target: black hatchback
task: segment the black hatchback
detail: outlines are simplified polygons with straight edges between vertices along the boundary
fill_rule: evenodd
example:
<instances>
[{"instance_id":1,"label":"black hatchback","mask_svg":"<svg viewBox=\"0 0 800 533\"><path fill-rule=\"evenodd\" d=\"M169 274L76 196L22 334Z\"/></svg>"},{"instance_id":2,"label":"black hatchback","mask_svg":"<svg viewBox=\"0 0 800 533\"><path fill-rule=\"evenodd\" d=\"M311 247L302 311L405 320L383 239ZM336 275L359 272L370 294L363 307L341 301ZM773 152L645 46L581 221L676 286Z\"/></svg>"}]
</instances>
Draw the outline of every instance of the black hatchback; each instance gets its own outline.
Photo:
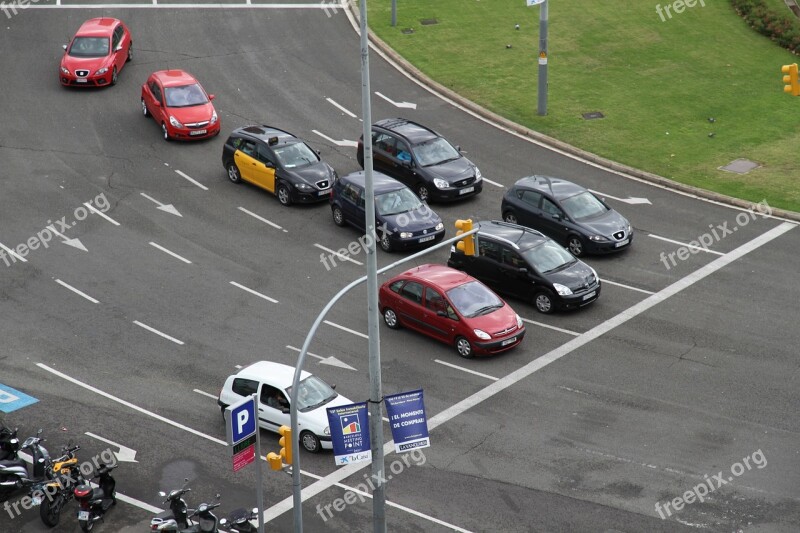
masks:
<instances>
[{"instance_id":1,"label":"black hatchback","mask_svg":"<svg viewBox=\"0 0 800 533\"><path fill-rule=\"evenodd\" d=\"M396 118L382 120L373 124L371 132L373 152L373 168L389 175L409 186L422 201L447 201L458 200L479 194L482 190L483 180L480 170L470 160L463 156L459 147L454 146L433 130L406 119ZM363 138L358 141L357 160L363 166Z\"/></svg>"},{"instance_id":2,"label":"black hatchback","mask_svg":"<svg viewBox=\"0 0 800 533\"><path fill-rule=\"evenodd\" d=\"M377 242L384 251L389 252L396 250L433 245L444 239L445 231L441 218L425 203L419 200L410 189L395 179L377 172L373 172L373 181L377 238ZM359 171L340 178L334 184L330 199L333 221L338 226L352 225L362 231L366 231L365 172Z\"/></svg>"},{"instance_id":3,"label":"black hatchback","mask_svg":"<svg viewBox=\"0 0 800 533\"><path fill-rule=\"evenodd\" d=\"M595 302L601 292L601 282L594 269L572 255L563 247L548 237L537 231L517 225L499 221L479 222L479 231L475 234L476 256L468 256L453 247L447 265L463 271L480 280L499 293L526 300L534 304L538 312L549 313L557 309L575 309Z\"/></svg>"},{"instance_id":4,"label":"black hatchback","mask_svg":"<svg viewBox=\"0 0 800 533\"><path fill-rule=\"evenodd\" d=\"M573 255L578 257L586 253L607 253L627 249L633 241L633 229L628 220L588 190L574 183L561 179L545 176L533 176L520 179L504 195L501 208L503 220L539 230L566 246Z\"/></svg>"}]
</instances>

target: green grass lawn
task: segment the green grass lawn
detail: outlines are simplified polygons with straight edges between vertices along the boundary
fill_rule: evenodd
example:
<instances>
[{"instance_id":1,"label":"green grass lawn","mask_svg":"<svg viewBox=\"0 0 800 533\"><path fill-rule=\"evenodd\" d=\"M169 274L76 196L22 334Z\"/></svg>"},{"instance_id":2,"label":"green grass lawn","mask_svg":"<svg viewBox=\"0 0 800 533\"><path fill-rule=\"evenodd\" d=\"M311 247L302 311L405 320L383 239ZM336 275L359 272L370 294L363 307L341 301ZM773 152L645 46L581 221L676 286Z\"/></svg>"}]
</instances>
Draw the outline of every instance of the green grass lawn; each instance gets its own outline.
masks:
<instances>
[{"instance_id":1,"label":"green grass lawn","mask_svg":"<svg viewBox=\"0 0 800 533\"><path fill-rule=\"evenodd\" d=\"M617 0L598 2L551 0L549 11L549 92L547 117L537 116L538 7L526 8L524 0L397 0L397 27L390 26L391 0L368 1L370 29L430 77L479 104L518 123L610 159L681 182L752 201L767 200L771 206L800 212L800 98L783 93L781 65L797 62L797 58L751 30L725 0L707 0L663 22L656 12L656 2ZM764 166L741 176L717 169L737 158L752 159ZM580 115L600 110L607 118L587 121ZM437 19L438 25L421 25L422 19ZM401 33L406 27L415 30L410 34Z\"/></svg>"}]
</instances>

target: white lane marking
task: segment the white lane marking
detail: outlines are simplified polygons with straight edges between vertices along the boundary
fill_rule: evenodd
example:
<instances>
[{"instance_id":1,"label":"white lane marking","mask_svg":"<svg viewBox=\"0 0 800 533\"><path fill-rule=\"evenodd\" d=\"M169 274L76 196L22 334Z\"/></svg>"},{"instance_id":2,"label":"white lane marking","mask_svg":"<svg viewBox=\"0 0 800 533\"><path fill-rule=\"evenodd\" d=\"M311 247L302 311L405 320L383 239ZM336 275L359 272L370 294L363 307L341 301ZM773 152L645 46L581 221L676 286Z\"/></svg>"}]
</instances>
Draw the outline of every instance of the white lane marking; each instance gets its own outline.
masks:
<instances>
[{"instance_id":1,"label":"white lane marking","mask_svg":"<svg viewBox=\"0 0 800 533\"><path fill-rule=\"evenodd\" d=\"M531 362L432 417L428 421L428 427L430 431L526 378L559 359L588 344L603 335L649 310L653 307L716 272L736 260L794 228L797 224L785 222L704 266L615 316ZM302 490L302 500L306 501L339 482L365 468L370 463L357 463L344 466ZM264 515L265 521L270 521L293 508L293 497L289 496L265 511ZM384 453L389 456L394 450L394 441L390 440L384 444Z\"/></svg>"},{"instance_id":2,"label":"white lane marking","mask_svg":"<svg viewBox=\"0 0 800 533\"><path fill-rule=\"evenodd\" d=\"M601 283L606 284L614 285L631 290L636 291L650 295L655 294L654 292L627 285L611 281L605 278L601 278Z\"/></svg>"},{"instance_id":3,"label":"white lane marking","mask_svg":"<svg viewBox=\"0 0 800 533\"><path fill-rule=\"evenodd\" d=\"M488 179L484 177L483 180L484 181L491 184L501 188L505 188L505 186L501 184Z\"/></svg>"},{"instance_id":4,"label":"white lane marking","mask_svg":"<svg viewBox=\"0 0 800 533\"><path fill-rule=\"evenodd\" d=\"M276 300L263 294L256 291L231 280L230 284L239 288L254 295L264 299L273 303L278 303L278 300Z\"/></svg>"},{"instance_id":5,"label":"white lane marking","mask_svg":"<svg viewBox=\"0 0 800 533\"><path fill-rule=\"evenodd\" d=\"M343 326L327 320L325 320L324 323L331 326L342 330L361 337L367 339L369 339L368 335L362 333Z\"/></svg>"},{"instance_id":6,"label":"white lane marking","mask_svg":"<svg viewBox=\"0 0 800 533\"><path fill-rule=\"evenodd\" d=\"M26 6L27 8L46 9L127 9L150 8L179 9L272 9L320 9L324 11L332 11L337 8L344 9L343 5L339 3L301 4L278 3L274 4L253 4L249 3L233 4L225 4L221 3L211 4L180 4L158 3L158 0L152 0L151 4L138 3L136 4L117 4L113 3L105 4L40 4L36 5L32 4Z\"/></svg>"},{"instance_id":7,"label":"white lane marking","mask_svg":"<svg viewBox=\"0 0 800 533\"><path fill-rule=\"evenodd\" d=\"M640 204L645 204L652 205L652 203L646 198L633 197L623 198L613 196L609 194L600 192L592 189L587 189L591 192L601 197L605 198L605 197L609 198L629 204L633 205Z\"/></svg>"},{"instance_id":8,"label":"white lane marking","mask_svg":"<svg viewBox=\"0 0 800 533\"><path fill-rule=\"evenodd\" d=\"M175 343L179 345L184 345L184 342L177 339L168 335L137 320L134 320L133 323L141 327Z\"/></svg>"},{"instance_id":9,"label":"white lane marking","mask_svg":"<svg viewBox=\"0 0 800 533\"><path fill-rule=\"evenodd\" d=\"M120 226L120 223L110 217L103 212L97 209L88 202L83 203L89 210L105 219L116 226Z\"/></svg>"},{"instance_id":10,"label":"white lane marking","mask_svg":"<svg viewBox=\"0 0 800 533\"><path fill-rule=\"evenodd\" d=\"M537 326L546 328L565 333L571 335L579 337L580 333L565 329L543 323L523 318L522 317L523 322L529 323Z\"/></svg>"},{"instance_id":11,"label":"white lane marking","mask_svg":"<svg viewBox=\"0 0 800 533\"><path fill-rule=\"evenodd\" d=\"M357 371L357 369L341 361L333 356L325 357L311 353L310 351L306 353L311 356L320 360L320 364L325 364L354 371ZM301 349L295 347L287 344L286 348L297 352L301 352Z\"/></svg>"},{"instance_id":12,"label":"white lane marking","mask_svg":"<svg viewBox=\"0 0 800 533\"><path fill-rule=\"evenodd\" d=\"M357 115L353 113L343 106L339 104L331 98L326 98L327 101L331 104L339 109L344 113L353 118L357 118Z\"/></svg>"},{"instance_id":13,"label":"white lane marking","mask_svg":"<svg viewBox=\"0 0 800 533\"><path fill-rule=\"evenodd\" d=\"M86 299L95 304L99 303L99 301L83 292L59 279L54 279L55 282L61 285L71 291Z\"/></svg>"},{"instance_id":14,"label":"white lane marking","mask_svg":"<svg viewBox=\"0 0 800 533\"><path fill-rule=\"evenodd\" d=\"M119 462L128 462L139 463L135 460L136 450L90 432L86 432L83 434L104 442L113 446L119 448L119 452L113 452Z\"/></svg>"},{"instance_id":15,"label":"white lane marking","mask_svg":"<svg viewBox=\"0 0 800 533\"><path fill-rule=\"evenodd\" d=\"M164 204L161 202L141 191L140 195L147 199L156 204L158 209L163 211L177 216L182 217L179 211L171 204Z\"/></svg>"},{"instance_id":16,"label":"white lane marking","mask_svg":"<svg viewBox=\"0 0 800 533\"><path fill-rule=\"evenodd\" d=\"M435 362L458 370L472 374L492 380L496 382L499 378L495 377L485 374L469 369L447 362L435 358Z\"/></svg>"},{"instance_id":17,"label":"white lane marking","mask_svg":"<svg viewBox=\"0 0 800 533\"><path fill-rule=\"evenodd\" d=\"M317 243L314 243L314 246L327 252L343 260L346 260L360 266L364 264L350 257L333 250L325 247Z\"/></svg>"},{"instance_id":18,"label":"white lane marking","mask_svg":"<svg viewBox=\"0 0 800 533\"><path fill-rule=\"evenodd\" d=\"M332 143L338 146L345 147L357 147L358 145L357 141L343 140L336 140L326 135L315 129L311 131L319 136Z\"/></svg>"},{"instance_id":19,"label":"white lane marking","mask_svg":"<svg viewBox=\"0 0 800 533\"><path fill-rule=\"evenodd\" d=\"M223 440L216 438L152 412L120 398L112 395L93 386L87 384L50 367L42 363L38 363L35 365L56 376L113 401L172 426L221 445L227 446L227 442Z\"/></svg>"},{"instance_id":20,"label":"white lane marking","mask_svg":"<svg viewBox=\"0 0 800 533\"><path fill-rule=\"evenodd\" d=\"M245 208L240 206L238 209L243 212L255 218L260 221L265 223L277 229L282 230L287 233L288 231L284 229L279 225L250 211Z\"/></svg>"},{"instance_id":21,"label":"white lane marking","mask_svg":"<svg viewBox=\"0 0 800 533\"><path fill-rule=\"evenodd\" d=\"M651 237L660 240L683 246L687 248L694 249L699 251L703 251L709 253L715 254L720 256L724 256L725 254L720 252L704 248L699 246L695 246L675 240L670 239L653 234L647 234Z\"/></svg>"},{"instance_id":22,"label":"white lane marking","mask_svg":"<svg viewBox=\"0 0 800 533\"><path fill-rule=\"evenodd\" d=\"M192 264L193 263L189 260L155 243L151 241L149 244L158 249L184 262L188 264Z\"/></svg>"},{"instance_id":23,"label":"white lane marking","mask_svg":"<svg viewBox=\"0 0 800 533\"><path fill-rule=\"evenodd\" d=\"M374 94L385 100L396 107L401 108L405 108L412 109L416 110L418 104L409 102L396 102L379 92L375 91Z\"/></svg>"},{"instance_id":24,"label":"white lane marking","mask_svg":"<svg viewBox=\"0 0 800 533\"><path fill-rule=\"evenodd\" d=\"M88 251L86 248L78 238L68 238L64 235L56 230L54 225L51 225L46 228L62 239L64 244L71 246L86 252Z\"/></svg>"},{"instance_id":25,"label":"white lane marking","mask_svg":"<svg viewBox=\"0 0 800 533\"><path fill-rule=\"evenodd\" d=\"M217 401L218 397L212 394L206 392L199 389L193 389L193 392L195 392L202 395L213 399Z\"/></svg>"},{"instance_id":26,"label":"white lane marking","mask_svg":"<svg viewBox=\"0 0 800 533\"><path fill-rule=\"evenodd\" d=\"M191 177L185 173L177 169L173 170L179 175L200 188L205 191L209 190L208 189L207 187L195 180ZM164 6L159 6L162 7Z\"/></svg>"},{"instance_id":27,"label":"white lane marking","mask_svg":"<svg viewBox=\"0 0 800 533\"><path fill-rule=\"evenodd\" d=\"M10 255L22 262L27 262L27 260L23 257L18 254L13 250L4 245L5 244L0 243L0 247Z\"/></svg>"}]
</instances>

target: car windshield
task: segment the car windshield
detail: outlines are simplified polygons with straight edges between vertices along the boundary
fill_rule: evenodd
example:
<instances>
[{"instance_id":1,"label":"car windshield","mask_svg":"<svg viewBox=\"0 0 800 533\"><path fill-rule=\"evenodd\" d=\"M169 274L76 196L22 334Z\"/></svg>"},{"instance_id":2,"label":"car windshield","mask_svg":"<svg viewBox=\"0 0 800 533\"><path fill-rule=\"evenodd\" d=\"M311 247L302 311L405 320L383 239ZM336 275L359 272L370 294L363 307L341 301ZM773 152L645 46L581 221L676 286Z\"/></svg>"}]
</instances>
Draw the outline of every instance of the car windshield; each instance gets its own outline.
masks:
<instances>
[{"instance_id":1,"label":"car windshield","mask_svg":"<svg viewBox=\"0 0 800 533\"><path fill-rule=\"evenodd\" d=\"M447 141L440 137L414 146L412 150L420 166L430 166L439 164L460 158L461 154Z\"/></svg>"},{"instance_id":2,"label":"car windshield","mask_svg":"<svg viewBox=\"0 0 800 533\"><path fill-rule=\"evenodd\" d=\"M585 191L561 201L561 205L569 216L578 221L593 218L601 215L610 210L604 204L588 191Z\"/></svg>"},{"instance_id":3,"label":"car windshield","mask_svg":"<svg viewBox=\"0 0 800 533\"><path fill-rule=\"evenodd\" d=\"M70 56L87 58L94 57L103 57L109 54L110 43L108 37L75 37L68 53Z\"/></svg>"},{"instance_id":4,"label":"car windshield","mask_svg":"<svg viewBox=\"0 0 800 533\"><path fill-rule=\"evenodd\" d=\"M574 263L577 261L567 250L560 246L554 241L550 240L542 243L532 248L522 252L523 257L541 273L545 273L553 271Z\"/></svg>"},{"instance_id":5,"label":"car windshield","mask_svg":"<svg viewBox=\"0 0 800 533\"><path fill-rule=\"evenodd\" d=\"M298 410L303 412L312 410L328 403L339 395L331 387L321 379L314 376L310 376L300 382L298 386ZM286 389L287 396L291 397L292 386Z\"/></svg>"},{"instance_id":6,"label":"car windshield","mask_svg":"<svg viewBox=\"0 0 800 533\"><path fill-rule=\"evenodd\" d=\"M376 196L376 210L378 215L385 216L398 214L416 210L422 208L423 204L416 195L407 188L392 191Z\"/></svg>"},{"instance_id":7,"label":"car windshield","mask_svg":"<svg viewBox=\"0 0 800 533\"><path fill-rule=\"evenodd\" d=\"M451 303L461 315L470 318L487 314L504 306L504 304L500 298L479 281L471 281L451 289L446 293Z\"/></svg>"},{"instance_id":8,"label":"car windshield","mask_svg":"<svg viewBox=\"0 0 800 533\"><path fill-rule=\"evenodd\" d=\"M199 84L195 83L187 85L165 88L165 97L167 107L187 107L205 104L209 101L206 94Z\"/></svg>"},{"instance_id":9,"label":"car windshield","mask_svg":"<svg viewBox=\"0 0 800 533\"><path fill-rule=\"evenodd\" d=\"M318 162L319 158L315 152L304 143L298 142L272 148L282 167L287 169L301 167Z\"/></svg>"}]
</instances>

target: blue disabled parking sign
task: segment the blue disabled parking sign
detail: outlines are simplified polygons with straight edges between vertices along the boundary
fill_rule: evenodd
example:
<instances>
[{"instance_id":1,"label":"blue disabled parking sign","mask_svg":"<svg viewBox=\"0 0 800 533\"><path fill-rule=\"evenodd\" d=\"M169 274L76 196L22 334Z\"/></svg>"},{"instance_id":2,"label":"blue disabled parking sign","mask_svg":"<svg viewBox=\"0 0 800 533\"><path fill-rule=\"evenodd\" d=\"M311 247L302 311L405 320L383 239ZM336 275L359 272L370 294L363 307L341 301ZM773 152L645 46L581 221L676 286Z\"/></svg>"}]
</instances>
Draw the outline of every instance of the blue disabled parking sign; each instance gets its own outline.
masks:
<instances>
[{"instance_id":1,"label":"blue disabled parking sign","mask_svg":"<svg viewBox=\"0 0 800 533\"><path fill-rule=\"evenodd\" d=\"M0 412L9 413L38 402L37 399L0 383Z\"/></svg>"}]
</instances>

